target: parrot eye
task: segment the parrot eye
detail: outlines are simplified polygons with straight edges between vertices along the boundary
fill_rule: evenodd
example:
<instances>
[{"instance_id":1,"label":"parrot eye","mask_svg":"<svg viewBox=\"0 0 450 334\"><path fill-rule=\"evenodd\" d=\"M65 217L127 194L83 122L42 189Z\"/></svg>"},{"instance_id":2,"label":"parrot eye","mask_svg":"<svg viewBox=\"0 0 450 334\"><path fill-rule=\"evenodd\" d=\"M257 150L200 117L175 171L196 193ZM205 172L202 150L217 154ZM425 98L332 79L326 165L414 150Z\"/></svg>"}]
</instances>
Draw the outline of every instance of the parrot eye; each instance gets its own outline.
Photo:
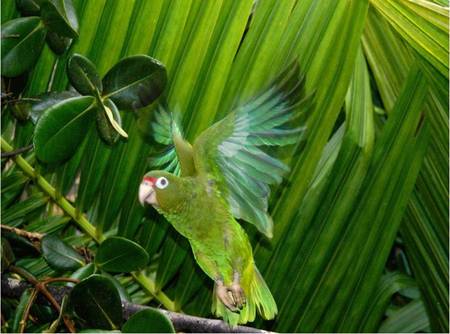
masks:
<instances>
[{"instance_id":1,"label":"parrot eye","mask_svg":"<svg viewBox=\"0 0 450 334\"><path fill-rule=\"evenodd\" d=\"M157 188L162 189L166 188L169 185L169 181L164 177L160 177L156 182L156 184L155 184Z\"/></svg>"}]
</instances>

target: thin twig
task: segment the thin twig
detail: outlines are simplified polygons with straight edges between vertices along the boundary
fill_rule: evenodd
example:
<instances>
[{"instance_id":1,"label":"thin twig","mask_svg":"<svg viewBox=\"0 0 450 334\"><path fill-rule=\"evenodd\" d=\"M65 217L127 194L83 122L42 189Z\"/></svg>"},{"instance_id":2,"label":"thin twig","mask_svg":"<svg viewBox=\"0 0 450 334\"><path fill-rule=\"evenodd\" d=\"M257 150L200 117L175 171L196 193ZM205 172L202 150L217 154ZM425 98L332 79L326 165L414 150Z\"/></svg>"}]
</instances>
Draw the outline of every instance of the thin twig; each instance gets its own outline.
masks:
<instances>
[{"instance_id":1,"label":"thin twig","mask_svg":"<svg viewBox=\"0 0 450 334\"><path fill-rule=\"evenodd\" d=\"M42 282L38 281L32 274L23 269L19 267L14 266L10 266L9 269L10 271L18 274L29 281L34 286L36 290L44 296L49 301L59 314L61 311L61 307L59 303L55 299L51 293L47 290L46 286L47 282L56 281L68 281L77 283L78 280L73 280L69 278L52 278L45 280ZM66 317L63 317L63 320L68 330L72 333L76 332L74 325L72 321Z\"/></svg>"},{"instance_id":2,"label":"thin twig","mask_svg":"<svg viewBox=\"0 0 450 334\"><path fill-rule=\"evenodd\" d=\"M176 331L179 332L219 332L223 333L227 332L240 333L268 333L268 332L260 329L244 326L230 327L228 324L221 320L204 318L158 309L158 311L162 312L169 317L173 324ZM11 297L16 298L22 294L30 285L15 279L2 277L2 297ZM151 307L133 304L122 300L123 314L125 321L134 314L140 311ZM71 287L63 286L54 286L52 292L54 294L54 298L59 302L69 293L70 293Z\"/></svg>"},{"instance_id":3,"label":"thin twig","mask_svg":"<svg viewBox=\"0 0 450 334\"><path fill-rule=\"evenodd\" d=\"M19 323L19 327L18 329L19 333L24 333L24 332L31 308L37 296L38 291L36 290L38 289L33 289L33 290L28 301L23 315Z\"/></svg>"},{"instance_id":4,"label":"thin twig","mask_svg":"<svg viewBox=\"0 0 450 334\"><path fill-rule=\"evenodd\" d=\"M1 154L1 158L10 158L22 153L23 153L32 149L33 148L33 144L31 144L25 147L19 148L9 152L2 152Z\"/></svg>"},{"instance_id":5,"label":"thin twig","mask_svg":"<svg viewBox=\"0 0 450 334\"><path fill-rule=\"evenodd\" d=\"M15 234L26 238L32 241L38 241L40 242L44 235L40 233L36 232L31 232L21 229L2 224L0 224L1 229L6 230Z\"/></svg>"},{"instance_id":6,"label":"thin twig","mask_svg":"<svg viewBox=\"0 0 450 334\"><path fill-rule=\"evenodd\" d=\"M81 281L78 279L67 277L58 277L56 278L49 278L43 281L42 283L45 285L50 284L48 283L61 282L68 282L72 283L77 284Z\"/></svg>"}]
</instances>

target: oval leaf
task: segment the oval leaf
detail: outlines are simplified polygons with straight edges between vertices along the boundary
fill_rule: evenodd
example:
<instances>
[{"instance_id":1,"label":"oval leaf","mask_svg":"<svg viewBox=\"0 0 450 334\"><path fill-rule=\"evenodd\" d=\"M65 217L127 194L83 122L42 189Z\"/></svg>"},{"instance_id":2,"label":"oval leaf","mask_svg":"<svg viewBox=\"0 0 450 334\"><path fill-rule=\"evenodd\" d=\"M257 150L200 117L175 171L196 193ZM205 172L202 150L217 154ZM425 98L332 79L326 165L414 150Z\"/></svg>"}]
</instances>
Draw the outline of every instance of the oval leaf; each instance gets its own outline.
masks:
<instances>
[{"instance_id":1,"label":"oval leaf","mask_svg":"<svg viewBox=\"0 0 450 334\"><path fill-rule=\"evenodd\" d=\"M15 256L16 256L20 259L24 257L35 257L40 256L40 252L32 242L27 239L16 234L11 232L3 232L2 234L8 241L13 251Z\"/></svg>"},{"instance_id":2,"label":"oval leaf","mask_svg":"<svg viewBox=\"0 0 450 334\"><path fill-rule=\"evenodd\" d=\"M132 241L122 237L112 237L107 239L99 246L95 260L95 263L101 268L106 271L113 272L129 272L139 270L145 267L149 260L148 253L138 244Z\"/></svg>"},{"instance_id":3,"label":"oval leaf","mask_svg":"<svg viewBox=\"0 0 450 334\"><path fill-rule=\"evenodd\" d=\"M138 312L133 315L129 319L122 328L122 333L175 333L175 330L169 318L161 312L155 309L150 309L150 308Z\"/></svg>"},{"instance_id":4,"label":"oval leaf","mask_svg":"<svg viewBox=\"0 0 450 334\"><path fill-rule=\"evenodd\" d=\"M33 123L36 124L45 111L54 105L67 99L81 96L77 92L73 91L64 91L60 92L53 92L45 93L31 99L27 100L23 99L17 103L23 103L28 104L31 109L29 111L29 115Z\"/></svg>"},{"instance_id":5,"label":"oval leaf","mask_svg":"<svg viewBox=\"0 0 450 334\"><path fill-rule=\"evenodd\" d=\"M71 292L70 299L76 313L80 317L86 321L88 325L94 328L107 329L119 329L122 323L122 309L120 297L118 292L111 281L107 278L99 275L93 275L82 281L75 286Z\"/></svg>"},{"instance_id":6,"label":"oval leaf","mask_svg":"<svg viewBox=\"0 0 450 334\"><path fill-rule=\"evenodd\" d=\"M43 256L49 266L56 270L66 271L67 270L75 270L85 265L83 257L79 254L70 246L56 236L54 235L46 235L41 242L41 248Z\"/></svg>"},{"instance_id":7,"label":"oval leaf","mask_svg":"<svg viewBox=\"0 0 450 334\"><path fill-rule=\"evenodd\" d=\"M56 33L52 31L49 31L46 39L47 43L51 49L55 54L60 55L64 53L69 47L73 39L69 38L70 37L61 36Z\"/></svg>"},{"instance_id":8,"label":"oval leaf","mask_svg":"<svg viewBox=\"0 0 450 334\"><path fill-rule=\"evenodd\" d=\"M99 132L101 137L107 144L111 145L115 143L119 139L120 135L114 128L110 121L106 111L102 108L97 108L97 128ZM113 102L109 98L105 102L105 107L108 107L111 114L117 124L121 127L122 122L120 114L117 108Z\"/></svg>"},{"instance_id":9,"label":"oval leaf","mask_svg":"<svg viewBox=\"0 0 450 334\"><path fill-rule=\"evenodd\" d=\"M92 263L90 263L86 265L82 267L81 267L71 274L70 277L75 279L82 280L94 274L95 270L96 269L94 264ZM75 284L71 283L67 283L68 286L72 286Z\"/></svg>"},{"instance_id":10,"label":"oval leaf","mask_svg":"<svg viewBox=\"0 0 450 334\"><path fill-rule=\"evenodd\" d=\"M143 55L139 55L126 58L117 63L106 75L103 80L103 85L104 89L103 96L112 99L119 109L129 109L134 110L148 105L158 98L165 88L167 77L166 70L163 64L157 60L148 56Z\"/></svg>"},{"instance_id":11,"label":"oval leaf","mask_svg":"<svg viewBox=\"0 0 450 334\"><path fill-rule=\"evenodd\" d=\"M87 95L82 97L76 97L65 100L53 106L46 110L39 120L35 129L34 144L36 155L41 161L51 164L62 162L66 160L72 156L80 144L88 129L87 123L91 118L95 108L95 98Z\"/></svg>"},{"instance_id":12,"label":"oval leaf","mask_svg":"<svg viewBox=\"0 0 450 334\"><path fill-rule=\"evenodd\" d=\"M1 26L1 58L2 76L10 77L14 77L19 75L30 69L36 62L42 50L45 40L46 30L39 17L28 17L11 20Z\"/></svg>"},{"instance_id":13,"label":"oval leaf","mask_svg":"<svg viewBox=\"0 0 450 334\"><path fill-rule=\"evenodd\" d=\"M78 54L74 54L69 60L67 66L67 73L71 84L80 94L85 95L94 95L95 97L97 90L100 94L102 91L102 82L100 77L97 72L95 65L87 58L83 56Z\"/></svg>"},{"instance_id":14,"label":"oval leaf","mask_svg":"<svg viewBox=\"0 0 450 334\"><path fill-rule=\"evenodd\" d=\"M112 275L108 273L105 271L101 271L101 275L110 279L111 283L112 282L119 293L120 298L123 302L124 301L132 302L131 297L124 286L122 286L118 280Z\"/></svg>"},{"instance_id":15,"label":"oval leaf","mask_svg":"<svg viewBox=\"0 0 450 334\"><path fill-rule=\"evenodd\" d=\"M24 16L38 16L40 13L40 4L43 0L16 0L16 7L20 13Z\"/></svg>"},{"instance_id":16,"label":"oval leaf","mask_svg":"<svg viewBox=\"0 0 450 334\"><path fill-rule=\"evenodd\" d=\"M49 29L54 32L60 35L65 37L74 38L78 37L78 21L74 7L71 0L44 0L41 5L41 16L43 20Z\"/></svg>"}]
</instances>

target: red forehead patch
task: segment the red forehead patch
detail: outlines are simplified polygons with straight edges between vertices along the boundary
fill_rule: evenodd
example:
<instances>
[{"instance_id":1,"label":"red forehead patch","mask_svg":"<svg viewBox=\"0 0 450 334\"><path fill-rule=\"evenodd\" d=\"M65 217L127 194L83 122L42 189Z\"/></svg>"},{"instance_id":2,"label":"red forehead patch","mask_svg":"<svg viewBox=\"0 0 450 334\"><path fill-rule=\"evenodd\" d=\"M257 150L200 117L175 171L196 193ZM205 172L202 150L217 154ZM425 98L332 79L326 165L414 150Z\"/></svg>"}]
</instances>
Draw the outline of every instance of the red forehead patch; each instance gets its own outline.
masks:
<instances>
[{"instance_id":1,"label":"red forehead patch","mask_svg":"<svg viewBox=\"0 0 450 334\"><path fill-rule=\"evenodd\" d=\"M145 177L144 176L144 181L147 181L153 184L155 184L155 183L157 179L158 178L152 177L147 177L149 176Z\"/></svg>"}]
</instances>

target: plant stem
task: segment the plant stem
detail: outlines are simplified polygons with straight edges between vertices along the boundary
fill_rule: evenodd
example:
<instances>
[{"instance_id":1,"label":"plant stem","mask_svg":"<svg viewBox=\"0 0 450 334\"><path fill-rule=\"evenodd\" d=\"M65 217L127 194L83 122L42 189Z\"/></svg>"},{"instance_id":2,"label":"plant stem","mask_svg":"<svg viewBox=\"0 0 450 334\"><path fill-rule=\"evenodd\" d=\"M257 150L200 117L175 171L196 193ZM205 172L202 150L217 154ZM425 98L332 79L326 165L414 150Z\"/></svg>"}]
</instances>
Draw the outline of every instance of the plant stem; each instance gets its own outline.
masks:
<instances>
[{"instance_id":1,"label":"plant stem","mask_svg":"<svg viewBox=\"0 0 450 334\"><path fill-rule=\"evenodd\" d=\"M98 243L101 243L105 238L91 223L62 196L57 194L57 192L53 186L43 177L23 158L19 155L12 157L12 158L21 169L47 194L52 198L54 202L72 218L78 226L86 232L92 239ZM155 283L149 278L142 273L136 274L132 273L134 279L151 295L164 305L169 311L175 311L175 303L165 294L161 291L156 291ZM2 138L1 136L1 147L2 151L7 152L13 151L13 147Z\"/></svg>"},{"instance_id":2,"label":"plant stem","mask_svg":"<svg viewBox=\"0 0 450 334\"><path fill-rule=\"evenodd\" d=\"M175 306L175 302L173 301L166 295L161 291L157 291L154 281L151 280L141 272L137 273L131 273L131 274L139 284L159 301L167 310L174 311L176 307Z\"/></svg>"},{"instance_id":3,"label":"plant stem","mask_svg":"<svg viewBox=\"0 0 450 334\"><path fill-rule=\"evenodd\" d=\"M83 215L77 214L76 210L63 196L59 196L53 186L43 177L23 158L19 155L12 157L16 163L29 177L33 179L38 186L47 194L52 198L54 202L72 218L78 225L82 229L92 238L99 243L104 240L104 236L98 235L95 228ZM13 148L1 137L1 149L5 152L12 152Z\"/></svg>"},{"instance_id":4,"label":"plant stem","mask_svg":"<svg viewBox=\"0 0 450 334\"><path fill-rule=\"evenodd\" d=\"M46 281L41 282L35 278L32 274L25 270L19 267L14 266L10 266L9 269L14 272L26 279L32 284L33 284L35 289L32 296L30 300L24 315L24 321L21 325L21 330L18 332L22 333L25 327L28 316L31 306L36 298L37 292L40 292L52 305L59 314L61 313L61 307L50 292L47 289L46 285ZM68 318L63 316L63 320L69 332L74 333L76 332L73 322Z\"/></svg>"},{"instance_id":5,"label":"plant stem","mask_svg":"<svg viewBox=\"0 0 450 334\"><path fill-rule=\"evenodd\" d=\"M35 299L36 299L38 290L34 289L31 294L26 306L24 313L21 320L20 321L18 331L20 333L24 333L25 327L26 329L27 320L29 316L30 311Z\"/></svg>"}]
</instances>

